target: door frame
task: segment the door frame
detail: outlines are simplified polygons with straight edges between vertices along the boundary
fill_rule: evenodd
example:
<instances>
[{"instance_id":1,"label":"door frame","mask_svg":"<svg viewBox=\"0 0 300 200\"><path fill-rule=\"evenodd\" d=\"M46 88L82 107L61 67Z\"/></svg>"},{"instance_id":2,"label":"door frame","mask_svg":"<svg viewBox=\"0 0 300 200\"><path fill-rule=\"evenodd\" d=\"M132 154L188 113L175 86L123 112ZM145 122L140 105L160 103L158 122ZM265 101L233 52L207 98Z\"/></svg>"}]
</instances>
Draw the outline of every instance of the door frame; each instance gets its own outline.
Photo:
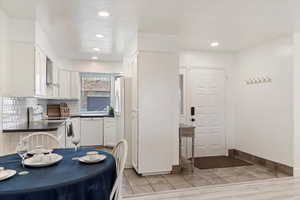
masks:
<instances>
[{"instance_id":1,"label":"door frame","mask_svg":"<svg viewBox=\"0 0 300 200\"><path fill-rule=\"evenodd\" d=\"M184 109L183 115L180 115L180 122L190 124L190 115L189 110L191 102L191 98L190 75L190 71L193 69L205 69L210 70L223 71L224 75L224 100L223 98L224 104L224 126L225 146L225 155L228 156L229 144L229 139L227 131L228 126L227 115L228 111L227 98L227 92L228 84L227 80L228 80L227 72L226 68L224 68L213 66L194 66L188 65L190 66L180 66L180 70L179 71L180 75L183 75L183 94L184 100L183 98L184 107L183 111Z\"/></svg>"}]
</instances>

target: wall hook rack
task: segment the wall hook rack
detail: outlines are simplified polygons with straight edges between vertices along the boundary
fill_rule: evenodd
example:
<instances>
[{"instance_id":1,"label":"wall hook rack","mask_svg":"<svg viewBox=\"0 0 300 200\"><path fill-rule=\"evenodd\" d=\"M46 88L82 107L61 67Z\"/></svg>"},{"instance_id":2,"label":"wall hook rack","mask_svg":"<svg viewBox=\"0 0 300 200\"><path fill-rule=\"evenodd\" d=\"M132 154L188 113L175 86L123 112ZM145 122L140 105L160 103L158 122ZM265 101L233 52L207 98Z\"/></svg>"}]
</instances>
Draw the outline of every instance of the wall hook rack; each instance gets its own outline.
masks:
<instances>
[{"instance_id":1,"label":"wall hook rack","mask_svg":"<svg viewBox=\"0 0 300 200\"><path fill-rule=\"evenodd\" d=\"M259 77L256 77L250 78L246 80L245 79L245 83L248 85L255 84L261 84L270 83L272 82L272 78L271 78L268 76L263 76Z\"/></svg>"}]
</instances>

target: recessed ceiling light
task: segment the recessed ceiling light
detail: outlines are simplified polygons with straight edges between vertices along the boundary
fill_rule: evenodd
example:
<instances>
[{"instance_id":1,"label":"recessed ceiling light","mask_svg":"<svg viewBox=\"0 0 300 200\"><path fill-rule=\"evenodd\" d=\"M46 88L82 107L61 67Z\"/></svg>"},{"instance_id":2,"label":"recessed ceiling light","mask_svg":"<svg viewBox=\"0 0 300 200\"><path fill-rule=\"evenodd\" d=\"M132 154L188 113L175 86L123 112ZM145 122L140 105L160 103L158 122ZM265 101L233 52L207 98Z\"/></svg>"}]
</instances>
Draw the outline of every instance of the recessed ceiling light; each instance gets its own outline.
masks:
<instances>
[{"instance_id":1,"label":"recessed ceiling light","mask_svg":"<svg viewBox=\"0 0 300 200\"><path fill-rule=\"evenodd\" d=\"M100 51L100 49L95 47L95 48L92 49L95 51Z\"/></svg>"},{"instance_id":2,"label":"recessed ceiling light","mask_svg":"<svg viewBox=\"0 0 300 200\"><path fill-rule=\"evenodd\" d=\"M101 34L96 34L96 37L100 38L104 38L105 37Z\"/></svg>"},{"instance_id":3,"label":"recessed ceiling light","mask_svg":"<svg viewBox=\"0 0 300 200\"><path fill-rule=\"evenodd\" d=\"M216 47L220 45L218 42L213 42L209 45L212 47Z\"/></svg>"},{"instance_id":4,"label":"recessed ceiling light","mask_svg":"<svg viewBox=\"0 0 300 200\"><path fill-rule=\"evenodd\" d=\"M99 11L98 14L98 16L103 17L109 17L110 15L110 13L106 11Z\"/></svg>"},{"instance_id":5,"label":"recessed ceiling light","mask_svg":"<svg viewBox=\"0 0 300 200\"><path fill-rule=\"evenodd\" d=\"M100 59L96 56L93 56L92 59L93 60L97 60Z\"/></svg>"}]
</instances>

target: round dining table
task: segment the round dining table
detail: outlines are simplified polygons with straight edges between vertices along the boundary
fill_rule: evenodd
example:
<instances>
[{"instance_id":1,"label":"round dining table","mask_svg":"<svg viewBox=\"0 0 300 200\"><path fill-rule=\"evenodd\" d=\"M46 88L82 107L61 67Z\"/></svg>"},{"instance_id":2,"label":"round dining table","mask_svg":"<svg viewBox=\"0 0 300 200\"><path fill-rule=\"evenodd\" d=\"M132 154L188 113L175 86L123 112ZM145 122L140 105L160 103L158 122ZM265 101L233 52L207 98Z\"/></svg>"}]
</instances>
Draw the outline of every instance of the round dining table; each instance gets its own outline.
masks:
<instances>
[{"instance_id":1,"label":"round dining table","mask_svg":"<svg viewBox=\"0 0 300 200\"><path fill-rule=\"evenodd\" d=\"M88 148L81 148L76 152L72 149L55 149L53 152L63 156L63 159L58 163L51 166L40 168L36 168L22 167L20 157L16 154L0 157L0 167L4 167L7 169L12 169L18 172L23 171L29 171L29 174L25 175L16 175L6 180L0 181L0 200L108 200L114 183L116 179L116 165L113 156L109 153L96 150L100 153L106 155L106 159L96 164L85 164L71 158L85 155L89 151L96 151Z\"/></svg>"}]
</instances>

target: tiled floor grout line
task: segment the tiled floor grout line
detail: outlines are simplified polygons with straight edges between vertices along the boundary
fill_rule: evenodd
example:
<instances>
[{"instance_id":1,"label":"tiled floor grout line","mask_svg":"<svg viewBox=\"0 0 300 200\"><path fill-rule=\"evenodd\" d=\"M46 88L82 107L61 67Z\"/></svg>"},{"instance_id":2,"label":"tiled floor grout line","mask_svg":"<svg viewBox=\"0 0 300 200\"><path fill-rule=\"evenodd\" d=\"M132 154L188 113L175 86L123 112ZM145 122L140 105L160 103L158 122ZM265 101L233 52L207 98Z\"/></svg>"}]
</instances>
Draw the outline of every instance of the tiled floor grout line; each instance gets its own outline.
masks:
<instances>
[{"instance_id":1,"label":"tiled floor grout line","mask_svg":"<svg viewBox=\"0 0 300 200\"><path fill-rule=\"evenodd\" d=\"M130 188L132 192L133 195L134 193L134 191L129 181L129 177L126 175L127 174L123 172L125 177L126 177L127 180L126 180L128 184L127 184ZM122 182L122 184L123 184L123 183Z\"/></svg>"},{"instance_id":2,"label":"tiled floor grout line","mask_svg":"<svg viewBox=\"0 0 300 200\"><path fill-rule=\"evenodd\" d=\"M183 176L183 178L187 183L193 187L197 187L192 183L191 183L187 180L185 176ZM196 174L196 176L197 176L197 175Z\"/></svg>"},{"instance_id":3,"label":"tiled floor grout line","mask_svg":"<svg viewBox=\"0 0 300 200\"><path fill-rule=\"evenodd\" d=\"M150 181L149 181L147 177L145 177L145 178L148 183L148 186L149 184L152 189L154 193L155 192L156 192Z\"/></svg>"},{"instance_id":4,"label":"tiled floor grout line","mask_svg":"<svg viewBox=\"0 0 300 200\"><path fill-rule=\"evenodd\" d=\"M281 178L285 176L279 177L270 172L263 167L258 166L248 167L237 167L229 169L224 169L210 170L212 171L197 169L195 170L194 174L189 171L184 171L178 174L160 175L149 177L141 177L137 175L135 171L131 169L127 169L128 171L124 173L124 179L126 179L123 184L127 187L123 187L124 193L121 195L127 197L132 195L143 194L148 194L160 192L165 191L175 191L180 190L186 188L194 188L206 186L212 186L222 184L228 184L237 183L250 182L258 180L265 180L273 178Z\"/></svg>"},{"instance_id":5,"label":"tiled floor grout line","mask_svg":"<svg viewBox=\"0 0 300 200\"><path fill-rule=\"evenodd\" d=\"M278 185L287 184L290 182L291 185L299 184L300 182L296 180L298 179L288 178L283 178L277 179L271 179L267 180L241 183L228 184L222 185L210 186L206 186L194 188L188 188L180 190L170 191L165 191L154 194L135 195L128 198L126 199L152 199L150 200L159 199L170 199L177 200L181 199L182 196L186 197L183 199L199 199L201 194L203 194L203 190L205 193L209 189L215 190L216 191L212 194L216 193L221 193L230 191L234 188L237 190L248 190L252 188L248 186L253 186L257 187L257 185L260 185L260 187L270 187L272 183L276 183ZM198 195L194 198L190 198L191 194L193 194ZM216 199L214 195L209 198L204 198L207 199ZM294 191L300 188L295 187L297 188L292 188ZM278 199L282 199L282 197L283 196L277 196L281 198L275 198ZM249 199L249 196L245 196L246 199ZM267 198L263 198L266 199L275 199L274 198ZM270 188L269 190L265 191L266 192L270 192ZM222 199L226 197L227 196L222 196L224 197L219 199ZM148 198L150 197L156 197L154 198ZM244 198L240 198L238 199L242 199ZM276 192L276 190L273 191Z\"/></svg>"},{"instance_id":6,"label":"tiled floor grout line","mask_svg":"<svg viewBox=\"0 0 300 200\"><path fill-rule=\"evenodd\" d=\"M171 182L169 182L167 178L165 178L162 174L162 178L171 186L173 190L176 190L176 187L174 186L173 185Z\"/></svg>"}]
</instances>

